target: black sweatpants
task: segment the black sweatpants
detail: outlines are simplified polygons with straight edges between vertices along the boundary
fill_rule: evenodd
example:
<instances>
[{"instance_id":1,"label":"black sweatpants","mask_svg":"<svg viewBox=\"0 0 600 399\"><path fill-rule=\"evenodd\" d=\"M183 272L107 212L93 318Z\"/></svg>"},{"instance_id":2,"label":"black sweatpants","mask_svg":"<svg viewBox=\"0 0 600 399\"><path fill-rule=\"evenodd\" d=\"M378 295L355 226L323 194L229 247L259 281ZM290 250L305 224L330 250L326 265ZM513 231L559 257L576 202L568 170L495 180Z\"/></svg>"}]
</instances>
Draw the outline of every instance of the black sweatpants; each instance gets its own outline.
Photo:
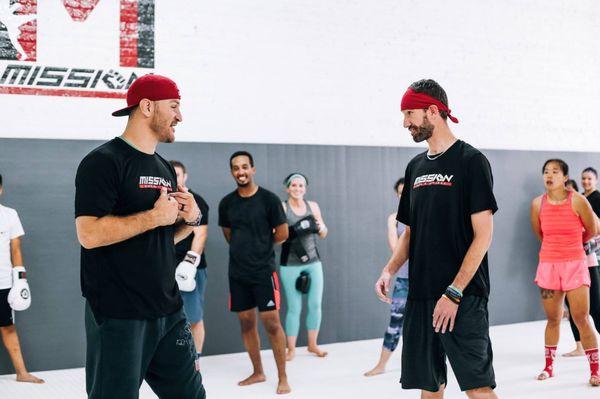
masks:
<instances>
[{"instance_id":1,"label":"black sweatpants","mask_svg":"<svg viewBox=\"0 0 600 399\"><path fill-rule=\"evenodd\" d=\"M86 365L86 389L89 399L138 399L141 385L144 379L160 399L204 399L206 395L203 386L200 372L196 370L195 363L196 352L189 324L182 309L170 315L152 320L111 319L96 315L86 301L85 320L87 344Z\"/></svg>"},{"instance_id":2,"label":"black sweatpants","mask_svg":"<svg viewBox=\"0 0 600 399\"><path fill-rule=\"evenodd\" d=\"M600 333L600 269L599 271L600 265L595 267L589 267L590 277L591 281L590 286L590 314L593 320L596 330ZM569 319L570 325L575 341L580 341L580 335L578 329L573 320L570 311L568 300L565 297L565 302L569 311Z\"/></svg>"}]
</instances>

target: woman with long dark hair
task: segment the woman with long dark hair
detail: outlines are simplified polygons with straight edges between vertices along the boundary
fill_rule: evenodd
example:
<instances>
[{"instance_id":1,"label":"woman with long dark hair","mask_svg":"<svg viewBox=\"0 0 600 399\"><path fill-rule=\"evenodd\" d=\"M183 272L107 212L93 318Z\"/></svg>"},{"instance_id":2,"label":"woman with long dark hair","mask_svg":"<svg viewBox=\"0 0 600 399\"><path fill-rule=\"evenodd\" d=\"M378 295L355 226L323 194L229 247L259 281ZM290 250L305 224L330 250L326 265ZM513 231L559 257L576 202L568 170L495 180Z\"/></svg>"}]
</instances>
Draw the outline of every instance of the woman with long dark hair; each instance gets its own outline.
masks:
<instances>
[{"instance_id":1,"label":"woman with long dark hair","mask_svg":"<svg viewBox=\"0 0 600 399\"><path fill-rule=\"evenodd\" d=\"M582 195L567 189L565 184L568 179L568 165L560 159L551 159L546 161L542 169L544 185L547 193L537 197L532 201L530 218L533 231L541 241L538 266L535 279L536 284L540 287L542 302L547 318L545 333L545 367L538 376L539 381L554 377L554 362L559 336L565 296L569 299L570 312L581 336L581 341L589 362L591 374L589 383L594 386L600 385L597 338L594 330L589 322L589 298L590 276L583 244L597 234L597 227L594 213L588 201Z\"/></svg>"}]
</instances>

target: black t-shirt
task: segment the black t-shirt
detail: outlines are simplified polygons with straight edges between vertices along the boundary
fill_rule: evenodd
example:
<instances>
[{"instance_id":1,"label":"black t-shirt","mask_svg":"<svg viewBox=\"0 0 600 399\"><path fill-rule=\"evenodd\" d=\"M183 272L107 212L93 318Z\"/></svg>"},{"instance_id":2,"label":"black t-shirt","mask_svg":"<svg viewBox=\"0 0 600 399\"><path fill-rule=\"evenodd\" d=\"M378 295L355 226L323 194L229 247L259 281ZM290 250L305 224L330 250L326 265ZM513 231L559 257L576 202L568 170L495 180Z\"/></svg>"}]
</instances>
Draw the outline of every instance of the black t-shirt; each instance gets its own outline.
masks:
<instances>
[{"instance_id":1,"label":"black t-shirt","mask_svg":"<svg viewBox=\"0 0 600 399\"><path fill-rule=\"evenodd\" d=\"M191 245L194 238L194 233L191 233L188 237L176 244L176 256L177 264L181 262L185 256L187 252L191 249ZM193 194L193 195L202 215L200 223L202 225L207 225L208 221L209 207L205 200L202 197L191 190L188 191ZM205 255L205 251L202 252L200 262L198 266L198 269L206 268L207 266Z\"/></svg>"},{"instance_id":2,"label":"black t-shirt","mask_svg":"<svg viewBox=\"0 0 600 399\"><path fill-rule=\"evenodd\" d=\"M600 191L596 190L586 197L588 201L591 205L594 212L599 218L600 216Z\"/></svg>"},{"instance_id":3,"label":"black t-shirt","mask_svg":"<svg viewBox=\"0 0 600 399\"><path fill-rule=\"evenodd\" d=\"M250 197L241 197L236 190L223 198L219 205L219 226L231 229L231 237L229 245L229 275L233 278L250 282L260 280L266 275L270 275L275 269L274 240L273 229L282 224L286 223L286 217L280 200L277 195L259 186L257 193Z\"/></svg>"},{"instance_id":4,"label":"black t-shirt","mask_svg":"<svg viewBox=\"0 0 600 399\"><path fill-rule=\"evenodd\" d=\"M489 162L482 153L459 139L445 153L434 160L428 159L425 152L412 159L407 167L405 176L406 180L399 206L397 220L411 228L409 251L409 299L438 299L453 281L459 270L467 251L473 240L473 230L470 218L472 214L486 210L498 211L493 191L493 178ZM464 295L488 297L490 288L487 253L473 278L464 291Z\"/></svg>"},{"instance_id":5,"label":"black t-shirt","mask_svg":"<svg viewBox=\"0 0 600 399\"><path fill-rule=\"evenodd\" d=\"M174 225L156 228L121 242L93 249L81 248L81 278L82 292L89 302L93 310L107 317L125 319L153 319L176 312L183 304L175 280L175 265ZM91 151L80 163L76 176L75 217L86 216L102 217L108 215L125 216L152 209L162 187L166 187L169 192L176 191L176 174L170 164L158 154L149 155L136 150L118 137Z\"/></svg>"}]
</instances>

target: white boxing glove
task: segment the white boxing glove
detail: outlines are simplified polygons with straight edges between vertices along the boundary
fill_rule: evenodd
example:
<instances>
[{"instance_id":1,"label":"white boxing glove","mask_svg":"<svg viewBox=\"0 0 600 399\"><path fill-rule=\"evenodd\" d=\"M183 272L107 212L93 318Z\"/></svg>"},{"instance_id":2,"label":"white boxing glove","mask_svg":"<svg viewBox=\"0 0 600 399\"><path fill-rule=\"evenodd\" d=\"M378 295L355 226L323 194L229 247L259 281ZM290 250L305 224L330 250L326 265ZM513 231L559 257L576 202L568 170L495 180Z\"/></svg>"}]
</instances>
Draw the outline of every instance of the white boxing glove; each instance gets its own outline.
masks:
<instances>
[{"instance_id":1,"label":"white boxing glove","mask_svg":"<svg viewBox=\"0 0 600 399\"><path fill-rule=\"evenodd\" d=\"M185 256L182 262L180 262L176 269L175 277L180 291L189 292L194 290L196 286L195 276L196 274L196 269L200 262L201 258L199 254L193 251L188 251Z\"/></svg>"},{"instance_id":2,"label":"white boxing glove","mask_svg":"<svg viewBox=\"0 0 600 399\"><path fill-rule=\"evenodd\" d=\"M22 311L28 309L31 304L31 298L30 289L26 279L26 272L24 266L17 266L12 268L13 284L8 295L8 302L11 308L16 311Z\"/></svg>"}]
</instances>

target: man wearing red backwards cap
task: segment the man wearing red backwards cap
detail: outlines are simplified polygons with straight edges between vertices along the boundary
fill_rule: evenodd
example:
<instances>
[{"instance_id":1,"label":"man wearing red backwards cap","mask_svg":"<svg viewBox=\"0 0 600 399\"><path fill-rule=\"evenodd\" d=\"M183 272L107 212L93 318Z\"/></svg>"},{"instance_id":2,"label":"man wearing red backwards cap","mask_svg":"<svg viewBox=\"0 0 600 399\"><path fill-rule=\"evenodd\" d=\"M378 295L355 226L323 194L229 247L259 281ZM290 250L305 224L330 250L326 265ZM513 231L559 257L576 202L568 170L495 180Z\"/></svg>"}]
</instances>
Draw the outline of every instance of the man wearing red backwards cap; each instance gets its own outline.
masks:
<instances>
[{"instance_id":1,"label":"man wearing red backwards cap","mask_svg":"<svg viewBox=\"0 0 600 399\"><path fill-rule=\"evenodd\" d=\"M487 307L490 286L487 254L492 238L493 214L498 210L493 192L493 179L489 162L481 152L455 137L449 128L447 120L458 123L448 107L447 95L438 83L432 80L421 80L412 84L402 98L401 109L404 116L404 127L409 130L415 142L427 141L429 149L411 159L405 171L406 183L402 193L397 216L398 221L406 225L405 233L400 237L393 253L375 286L378 296L386 302L392 277L408 259L411 266L409 274L409 290L404 323L401 384L404 389L422 389L422 398L442 398L447 380L445 356L448 357L461 389L470 398L484 399L497 398L493 390L496 386L493 366Z\"/></svg>"},{"instance_id":2,"label":"man wearing red backwards cap","mask_svg":"<svg viewBox=\"0 0 600 399\"><path fill-rule=\"evenodd\" d=\"M184 188L178 187L174 168L155 151L159 142L169 143L174 141L175 126L182 121L179 90L173 80L157 75L146 75L136 80L127 91L127 107L113 113L114 117L128 115L128 123L123 134L91 151L80 163L76 177L75 213L77 234L81 247L81 281L83 295L86 299L85 320L87 344L86 369L86 387L89 398L138 398L140 384L144 378L159 398L206 398L201 376L195 365L196 352L189 326L182 308L182 301L175 279L175 243L185 238L200 221L200 212L193 196Z\"/></svg>"}]
</instances>

